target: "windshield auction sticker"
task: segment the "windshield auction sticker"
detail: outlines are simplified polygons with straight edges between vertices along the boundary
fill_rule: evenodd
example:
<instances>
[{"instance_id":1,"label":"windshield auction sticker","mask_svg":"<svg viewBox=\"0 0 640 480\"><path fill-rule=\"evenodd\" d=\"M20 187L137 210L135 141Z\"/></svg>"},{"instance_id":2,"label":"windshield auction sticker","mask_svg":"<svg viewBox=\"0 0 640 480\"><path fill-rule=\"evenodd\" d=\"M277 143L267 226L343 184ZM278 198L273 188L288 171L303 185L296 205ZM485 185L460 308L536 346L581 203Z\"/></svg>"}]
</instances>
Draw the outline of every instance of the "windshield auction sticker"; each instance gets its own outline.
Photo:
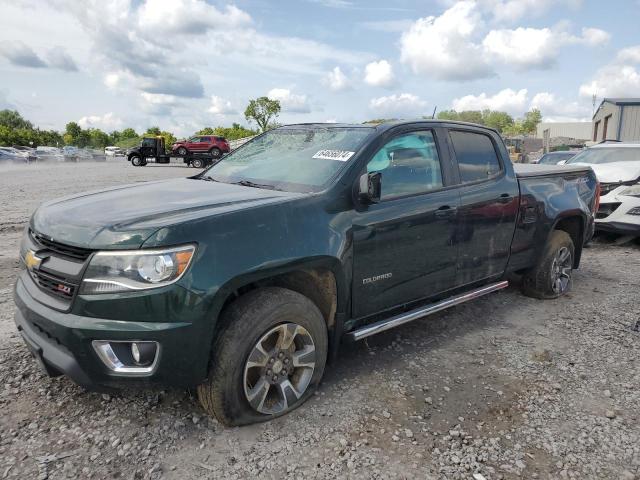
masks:
<instances>
[{"instance_id":1,"label":"windshield auction sticker","mask_svg":"<svg viewBox=\"0 0 640 480\"><path fill-rule=\"evenodd\" d=\"M355 153L351 151L331 150L321 150L312 156L312 158L317 159L323 159L341 161L345 162L351 158Z\"/></svg>"}]
</instances>

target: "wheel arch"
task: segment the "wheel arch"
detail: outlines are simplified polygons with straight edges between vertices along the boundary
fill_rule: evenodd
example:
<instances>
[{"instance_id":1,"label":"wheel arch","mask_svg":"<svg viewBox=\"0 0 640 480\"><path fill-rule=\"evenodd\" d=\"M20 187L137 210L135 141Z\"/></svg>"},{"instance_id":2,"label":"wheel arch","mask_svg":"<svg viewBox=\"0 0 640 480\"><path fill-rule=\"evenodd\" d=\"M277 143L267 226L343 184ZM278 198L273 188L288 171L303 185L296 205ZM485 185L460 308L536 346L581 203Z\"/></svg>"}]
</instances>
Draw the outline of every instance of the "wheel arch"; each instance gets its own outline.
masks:
<instances>
[{"instance_id":1,"label":"wheel arch","mask_svg":"<svg viewBox=\"0 0 640 480\"><path fill-rule=\"evenodd\" d=\"M212 317L216 319L212 334L214 339L221 324L219 320L225 309L234 301L250 291L267 286L276 286L289 289L307 297L317 306L325 320L329 334L330 344L330 352L336 353L342 330L342 325L345 317L344 313L347 309L349 296L348 289L349 281L346 277L344 268L337 258L329 257L319 257L312 259L291 263L284 266L265 269L241 275L225 283L217 292L213 302Z\"/></svg>"},{"instance_id":2,"label":"wheel arch","mask_svg":"<svg viewBox=\"0 0 640 480\"><path fill-rule=\"evenodd\" d=\"M549 237L553 231L558 230L566 232L572 239L574 246L574 255L573 268L578 268L580 263L584 240L584 236L586 221L582 212L569 212L566 214L556 219L549 233Z\"/></svg>"}]
</instances>

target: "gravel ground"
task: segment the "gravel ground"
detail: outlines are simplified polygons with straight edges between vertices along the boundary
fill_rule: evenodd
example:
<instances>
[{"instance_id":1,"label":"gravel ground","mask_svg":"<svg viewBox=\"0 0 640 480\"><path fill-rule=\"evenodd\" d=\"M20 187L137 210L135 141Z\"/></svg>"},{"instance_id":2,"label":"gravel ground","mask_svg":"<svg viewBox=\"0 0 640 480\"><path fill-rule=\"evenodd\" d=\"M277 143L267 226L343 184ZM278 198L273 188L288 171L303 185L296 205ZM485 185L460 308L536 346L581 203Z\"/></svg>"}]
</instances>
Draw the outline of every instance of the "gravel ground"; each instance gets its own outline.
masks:
<instances>
[{"instance_id":1,"label":"gravel ground","mask_svg":"<svg viewBox=\"0 0 640 480\"><path fill-rule=\"evenodd\" d=\"M17 252L20 233L31 211L43 200L84 190L121 183L188 175L195 171L181 166L151 166L135 169L119 159L103 164L59 165L0 170L0 246L0 354L0 478L122 478L126 479L245 478L383 478L504 479L519 478L640 479L640 365L640 249L636 246L595 245L585 251L582 267L575 275L573 293L555 301L539 301L522 296L515 287L369 339L345 350L336 364L329 368L318 394L301 408L285 417L266 424L230 429L205 416L191 391L153 390L108 395L87 393L64 378L49 379L43 376L14 331L11 286L18 270Z\"/></svg>"}]
</instances>

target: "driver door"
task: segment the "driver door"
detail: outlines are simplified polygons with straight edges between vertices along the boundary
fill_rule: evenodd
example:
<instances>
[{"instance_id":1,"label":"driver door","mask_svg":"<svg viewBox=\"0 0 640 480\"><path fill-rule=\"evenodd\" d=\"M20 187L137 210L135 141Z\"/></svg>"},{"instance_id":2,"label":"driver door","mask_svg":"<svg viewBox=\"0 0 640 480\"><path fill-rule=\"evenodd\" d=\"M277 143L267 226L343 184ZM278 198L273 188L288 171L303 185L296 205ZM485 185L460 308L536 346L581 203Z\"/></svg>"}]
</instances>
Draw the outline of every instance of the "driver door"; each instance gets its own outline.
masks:
<instances>
[{"instance_id":1,"label":"driver door","mask_svg":"<svg viewBox=\"0 0 640 480\"><path fill-rule=\"evenodd\" d=\"M368 162L367 172L381 172L381 202L369 206L355 218L353 227L354 253L352 317L360 318L414 301L434 296L455 286L458 249L454 240L459 202L458 189L448 188L453 182L449 169L442 166L448 159L447 148L438 144L435 130L424 129L400 134L390 139Z\"/></svg>"}]
</instances>

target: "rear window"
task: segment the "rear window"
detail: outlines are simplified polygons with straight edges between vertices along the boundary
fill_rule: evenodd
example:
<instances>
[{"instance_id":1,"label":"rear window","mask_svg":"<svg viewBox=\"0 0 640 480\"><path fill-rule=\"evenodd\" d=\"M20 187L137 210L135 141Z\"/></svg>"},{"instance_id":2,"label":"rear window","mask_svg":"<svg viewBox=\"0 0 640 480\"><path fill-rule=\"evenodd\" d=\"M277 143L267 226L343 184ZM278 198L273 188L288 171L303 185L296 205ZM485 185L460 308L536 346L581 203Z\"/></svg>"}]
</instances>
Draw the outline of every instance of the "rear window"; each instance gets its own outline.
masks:
<instances>
[{"instance_id":1,"label":"rear window","mask_svg":"<svg viewBox=\"0 0 640 480\"><path fill-rule=\"evenodd\" d=\"M490 137L486 135L478 133L466 131L450 131L450 135L459 167L460 175L462 183L469 183L488 179L498 174L501 170L500 162L493 143Z\"/></svg>"}]
</instances>

